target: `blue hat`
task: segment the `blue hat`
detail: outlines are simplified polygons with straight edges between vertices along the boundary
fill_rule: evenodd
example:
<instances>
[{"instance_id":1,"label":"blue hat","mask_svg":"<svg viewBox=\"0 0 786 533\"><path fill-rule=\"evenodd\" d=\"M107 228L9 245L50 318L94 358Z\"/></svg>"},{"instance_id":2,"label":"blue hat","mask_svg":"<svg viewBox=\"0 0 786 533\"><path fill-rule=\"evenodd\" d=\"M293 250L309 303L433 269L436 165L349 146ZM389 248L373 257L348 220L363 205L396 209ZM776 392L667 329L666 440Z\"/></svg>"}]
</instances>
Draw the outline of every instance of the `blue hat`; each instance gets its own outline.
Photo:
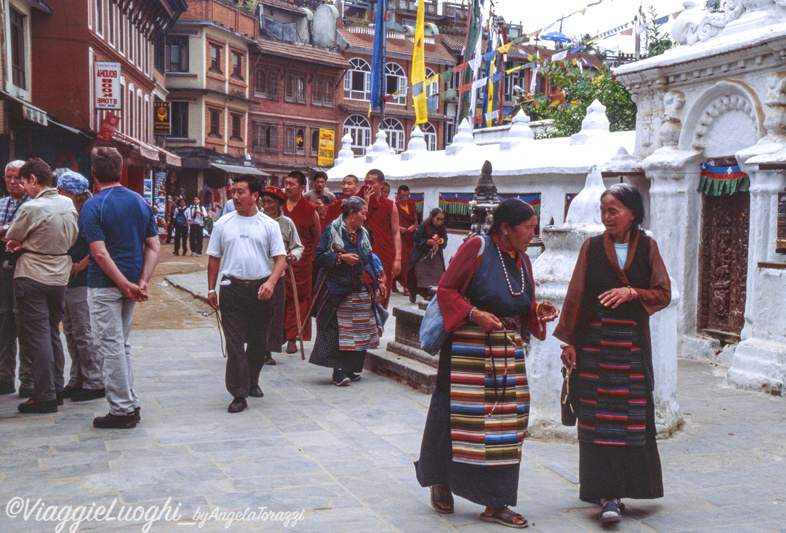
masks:
<instances>
[{"instance_id":1,"label":"blue hat","mask_svg":"<svg viewBox=\"0 0 786 533\"><path fill-rule=\"evenodd\" d=\"M85 177L78 173L67 169L58 179L57 184L58 187L72 194L80 194L89 191L89 182Z\"/></svg>"}]
</instances>

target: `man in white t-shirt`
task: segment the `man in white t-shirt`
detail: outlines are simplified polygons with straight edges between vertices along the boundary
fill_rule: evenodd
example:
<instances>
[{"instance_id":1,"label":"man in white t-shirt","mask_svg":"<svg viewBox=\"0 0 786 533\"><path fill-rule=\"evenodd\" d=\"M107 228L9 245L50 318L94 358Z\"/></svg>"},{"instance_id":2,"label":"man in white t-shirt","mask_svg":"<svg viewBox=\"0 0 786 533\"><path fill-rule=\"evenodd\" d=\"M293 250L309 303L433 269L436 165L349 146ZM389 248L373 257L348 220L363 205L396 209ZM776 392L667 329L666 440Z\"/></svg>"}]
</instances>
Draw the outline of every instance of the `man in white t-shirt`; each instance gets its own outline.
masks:
<instances>
[{"instance_id":1,"label":"man in white t-shirt","mask_svg":"<svg viewBox=\"0 0 786 533\"><path fill-rule=\"evenodd\" d=\"M204 222L208 215L206 209L200 205L200 201L198 197L194 197L192 205L186 210L186 214L189 226L189 243L192 251L191 255L199 257L202 255Z\"/></svg>"},{"instance_id":2,"label":"man in white t-shirt","mask_svg":"<svg viewBox=\"0 0 786 533\"><path fill-rule=\"evenodd\" d=\"M225 381L227 389L233 397L227 412L234 413L243 411L247 406L246 396L263 397L263 392L257 383L267 350L267 328L271 320L271 297L284 269L287 256L278 223L257 210L256 201L261 191L261 183L251 176L238 176L232 186L233 202L236 210L220 218L216 223L208 245L208 301L214 309L220 309L227 353ZM222 276L219 295L215 292L219 271Z\"/></svg>"}]
</instances>

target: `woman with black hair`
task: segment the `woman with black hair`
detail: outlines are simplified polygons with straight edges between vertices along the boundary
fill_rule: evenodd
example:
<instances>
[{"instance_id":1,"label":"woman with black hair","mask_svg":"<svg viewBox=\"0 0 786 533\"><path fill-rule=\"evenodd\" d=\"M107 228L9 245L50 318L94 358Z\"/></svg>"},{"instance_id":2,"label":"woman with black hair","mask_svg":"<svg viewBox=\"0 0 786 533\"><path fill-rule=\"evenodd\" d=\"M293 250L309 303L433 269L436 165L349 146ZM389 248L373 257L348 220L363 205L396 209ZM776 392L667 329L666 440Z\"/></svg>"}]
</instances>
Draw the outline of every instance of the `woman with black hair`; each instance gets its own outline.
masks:
<instances>
[{"instance_id":1,"label":"woman with black hair","mask_svg":"<svg viewBox=\"0 0 786 533\"><path fill-rule=\"evenodd\" d=\"M525 367L523 339L530 333L540 340L545 338L546 324L557 317L558 309L551 303L536 304L531 264L526 252L539 220L532 207L518 199L508 199L497 207L489 235L471 237L460 247L439 283L436 297L448 336L440 352L436 387L433 393L424 432L419 460L415 464L418 482L431 490L431 505L439 514L453 513L453 493L486 507L479 519L516 528L527 527L527 520L507 506L516 505L522 442L528 424L529 392Z\"/></svg>"},{"instance_id":2,"label":"woman with black hair","mask_svg":"<svg viewBox=\"0 0 786 533\"><path fill-rule=\"evenodd\" d=\"M432 286L437 286L445 270L445 265L443 252L447 244L448 235L445 226L445 213L438 207L431 210L428 218L419 225L414 234L414 247L407 264L408 273L407 282L410 302L415 303L418 294L425 299L431 299L429 291Z\"/></svg>"},{"instance_id":3,"label":"woman with black hair","mask_svg":"<svg viewBox=\"0 0 786 533\"><path fill-rule=\"evenodd\" d=\"M600 522L619 522L624 506L619 498L653 499L663 496L661 467L657 448L653 401L653 372L649 323L649 315L667 306L671 299L669 277L655 241L638 228L645 216L640 192L628 184L616 184L601 195L601 219L607 231L584 242L567 292L560 321L554 332L555 337L563 341L561 358L566 367L573 368L570 389L578 420L580 499L601 504Z\"/></svg>"}]
</instances>

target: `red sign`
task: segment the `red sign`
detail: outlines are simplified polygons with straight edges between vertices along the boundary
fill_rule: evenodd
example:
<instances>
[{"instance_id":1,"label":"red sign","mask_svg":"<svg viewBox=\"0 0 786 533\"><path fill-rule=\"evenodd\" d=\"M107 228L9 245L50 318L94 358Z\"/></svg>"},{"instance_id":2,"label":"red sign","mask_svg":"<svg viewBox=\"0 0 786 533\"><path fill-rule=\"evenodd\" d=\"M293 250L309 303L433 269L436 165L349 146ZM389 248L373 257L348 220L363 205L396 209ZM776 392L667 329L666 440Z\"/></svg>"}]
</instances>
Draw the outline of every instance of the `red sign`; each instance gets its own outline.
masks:
<instances>
[{"instance_id":1,"label":"red sign","mask_svg":"<svg viewBox=\"0 0 786 533\"><path fill-rule=\"evenodd\" d=\"M118 125L120 121L120 117L110 112L107 112L103 121L97 134L97 138L106 141L110 141L114 132Z\"/></svg>"}]
</instances>

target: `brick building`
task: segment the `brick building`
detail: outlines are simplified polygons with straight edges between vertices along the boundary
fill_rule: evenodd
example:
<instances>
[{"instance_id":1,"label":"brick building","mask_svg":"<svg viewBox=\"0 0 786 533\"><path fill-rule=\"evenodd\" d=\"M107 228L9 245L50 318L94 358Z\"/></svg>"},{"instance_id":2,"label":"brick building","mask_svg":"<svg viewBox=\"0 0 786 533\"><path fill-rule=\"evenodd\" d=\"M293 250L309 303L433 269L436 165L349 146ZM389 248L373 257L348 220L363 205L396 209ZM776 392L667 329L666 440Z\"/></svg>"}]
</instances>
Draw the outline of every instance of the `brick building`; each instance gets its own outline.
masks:
<instances>
[{"instance_id":1,"label":"brick building","mask_svg":"<svg viewBox=\"0 0 786 533\"><path fill-rule=\"evenodd\" d=\"M370 67L373 48L374 27L355 17L345 17L339 27L339 33L348 46L341 52L351 65L345 74L339 107L342 113L342 136L348 132L352 137L352 150L360 156L374 141L374 136L380 127L386 132L389 146L398 153L405 150L415 123L415 114L411 94L408 90L414 44L414 25L416 1L391 2L387 31L385 77L383 89L387 95L392 95L386 104L384 122L378 111L368 116L370 97ZM444 46L436 24L428 21L425 28L425 62L427 78L451 68L456 64L456 60ZM453 118L447 115L443 98L431 98L427 124L423 127L428 150L444 149L447 125L452 123ZM426 20L437 19L437 2L426 2ZM427 96L438 95L445 87L439 80L426 88ZM373 14L368 10L365 17L372 18Z\"/></svg>"},{"instance_id":2,"label":"brick building","mask_svg":"<svg viewBox=\"0 0 786 533\"><path fill-rule=\"evenodd\" d=\"M76 158L80 170L89 176L89 166L85 159L93 145L106 144L116 146L124 156L123 183L139 193L143 192L144 178L149 178L153 167L179 163L178 159L154 146L153 129L153 100L166 97L163 73L157 70L154 59L154 44L156 36L164 32L186 8L184 0L151 0L139 3L128 0L46 0L51 12L45 16L33 16L30 20L30 34L36 46L30 46L31 80L31 97L34 104L49 113L56 122L89 139L75 154L68 145L55 155L54 166L72 166L67 163ZM120 64L120 109L111 111L122 119L110 141L104 142L94 138L108 112L96 107L95 78L96 62L106 61ZM50 148L39 146L44 151Z\"/></svg>"},{"instance_id":3,"label":"brick building","mask_svg":"<svg viewBox=\"0 0 786 533\"><path fill-rule=\"evenodd\" d=\"M165 144L183 158L183 166L177 178L177 188L184 188L189 196L202 193L206 187L212 190L213 198L225 200L225 188L231 175L241 173L263 176L250 160L248 132L249 106L254 103L250 97L250 49L254 47L258 36L259 22L253 11L233 3L219 0L187 0L188 9L166 35L164 47L164 59L171 119L170 133Z\"/></svg>"}]
</instances>

